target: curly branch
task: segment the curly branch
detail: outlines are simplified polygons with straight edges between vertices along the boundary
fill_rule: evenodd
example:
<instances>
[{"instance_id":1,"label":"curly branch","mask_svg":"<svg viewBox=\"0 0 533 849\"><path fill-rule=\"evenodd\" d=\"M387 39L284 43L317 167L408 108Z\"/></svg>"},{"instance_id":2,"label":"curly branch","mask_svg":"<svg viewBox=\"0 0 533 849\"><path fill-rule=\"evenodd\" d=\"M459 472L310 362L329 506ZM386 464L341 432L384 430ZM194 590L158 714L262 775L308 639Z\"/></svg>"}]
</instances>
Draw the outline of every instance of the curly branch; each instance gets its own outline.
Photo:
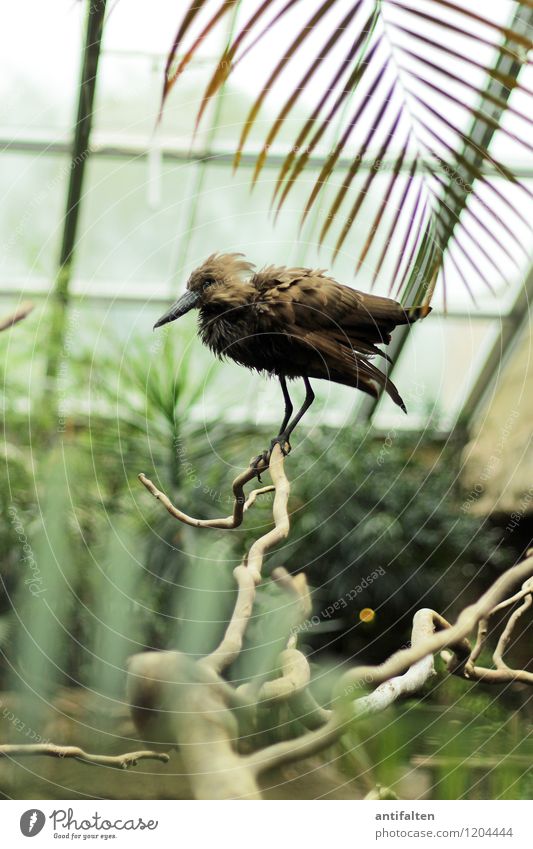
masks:
<instances>
[{"instance_id":1,"label":"curly branch","mask_svg":"<svg viewBox=\"0 0 533 849\"><path fill-rule=\"evenodd\" d=\"M306 657L297 649L287 649L280 653L279 659L282 673L279 678L263 683L259 692L259 701L266 703L281 702L290 700L292 696L301 692L310 684L310 669Z\"/></svg>"},{"instance_id":2,"label":"curly branch","mask_svg":"<svg viewBox=\"0 0 533 849\"><path fill-rule=\"evenodd\" d=\"M76 746L60 746L52 744L6 744L0 746L0 758L38 756L46 756L64 759L72 758L89 765L97 765L123 769L127 769L132 766L136 766L140 760L157 760L166 764L169 760L169 754L146 750L137 751L114 756L91 754Z\"/></svg>"},{"instance_id":3,"label":"curly branch","mask_svg":"<svg viewBox=\"0 0 533 849\"><path fill-rule=\"evenodd\" d=\"M256 477L258 472L263 472L269 467L265 464L261 464L257 469L249 467L236 477L232 485L234 500L233 512L231 516L214 519L200 519L189 516L174 505L165 493L158 489L153 482L142 473L138 474L138 479L155 498L160 501L172 516L183 523L193 527L204 527L218 529L233 529L239 527L242 523L244 514L255 502L258 496L274 490L274 486L267 486L254 489L246 499L244 489L245 484Z\"/></svg>"},{"instance_id":4,"label":"curly branch","mask_svg":"<svg viewBox=\"0 0 533 849\"><path fill-rule=\"evenodd\" d=\"M533 569L533 556L529 555L523 562L512 567L498 578L495 582L480 598L477 602L465 608L460 614L455 624L434 634L420 645L400 650L379 666L359 667L344 674L337 689L337 697L341 699L348 697L355 690L365 684L379 684L401 673L428 654L434 654L459 643L477 626L480 620L487 617L495 605L500 602L512 585L531 576Z\"/></svg>"},{"instance_id":5,"label":"curly branch","mask_svg":"<svg viewBox=\"0 0 533 849\"><path fill-rule=\"evenodd\" d=\"M252 613L255 596L255 581L251 571L241 564L233 572L238 585L238 593L234 610L222 641L214 651L198 662L210 667L219 674L236 660L242 648L244 636Z\"/></svg>"},{"instance_id":6,"label":"curly branch","mask_svg":"<svg viewBox=\"0 0 533 849\"><path fill-rule=\"evenodd\" d=\"M352 718L344 711L338 710L333 712L325 724L313 731L309 731L299 738L274 744L264 749L247 756L247 767L256 775L314 755L320 752L337 741L346 730L346 724Z\"/></svg>"},{"instance_id":7,"label":"curly branch","mask_svg":"<svg viewBox=\"0 0 533 849\"><path fill-rule=\"evenodd\" d=\"M514 612L509 619L507 624L498 641L493 657L494 662L497 668L509 671L510 668L503 659L503 655L511 639L512 633L517 621L532 604L533 598L530 591L525 597L521 605ZM533 682L533 673L529 673L531 681Z\"/></svg>"},{"instance_id":8,"label":"curly branch","mask_svg":"<svg viewBox=\"0 0 533 849\"><path fill-rule=\"evenodd\" d=\"M446 662L448 670L452 673L471 680L482 681L486 683L498 684L517 681L533 684L533 673L523 670L511 669L503 659L503 655L511 639L514 628L518 620L531 605L533 601L533 578L528 578L522 585L521 590L495 605L478 623L476 643L470 653L459 658L442 651L442 655ZM487 640L489 624L489 619L497 613L507 609L521 599L523 603L512 613L498 641L493 657L496 669L492 669L476 666L475 662L479 656Z\"/></svg>"},{"instance_id":9,"label":"curly branch","mask_svg":"<svg viewBox=\"0 0 533 849\"><path fill-rule=\"evenodd\" d=\"M260 581L262 567L265 554L275 545L288 536L290 525L288 511L288 500L290 493L290 485L284 470L284 455L279 444L275 444L270 457L269 469L275 492L273 507L274 528L255 542L250 549L246 560L248 568Z\"/></svg>"},{"instance_id":10,"label":"curly branch","mask_svg":"<svg viewBox=\"0 0 533 849\"><path fill-rule=\"evenodd\" d=\"M233 572L238 586L235 606L221 644L197 663L177 652L147 653L133 657L129 680L133 716L142 732L155 725L159 736L164 725L166 742L178 745L197 798L260 798L257 779L263 772L314 755L338 741L352 721L381 711L400 698L417 692L435 675L434 656L439 650L447 661L448 671L469 679L493 682L520 680L532 683L533 673L510 669L502 659L517 621L533 602L533 552L521 563L508 570L474 603L462 611L453 625L435 611L423 608L414 615L410 647L395 653L381 665L355 668L344 674L333 694L331 710L321 707L310 692L311 672L306 656L297 649L297 633L292 628L279 659L279 676L272 681L260 676L235 688L220 676L239 656L253 610L266 552L289 535L288 498L291 490L284 468L284 456L279 446L275 445L268 464L273 486L253 491L245 501L243 487L259 471L252 466L233 481L234 505L233 515L224 519L206 520L193 519L177 509L143 474L138 477L175 518L197 527L233 528L241 524L244 512L260 493L274 490L273 513L274 527L254 542L244 560ZM260 712L276 704L286 704L294 717L307 729L300 737L268 745L250 754L240 755L242 727L253 740ZM281 566L271 575L295 606L295 622L303 621L311 612L310 595L304 575L294 577ZM484 646L490 617L517 602L522 604L511 616L499 640L494 657L497 669L484 669L473 665ZM524 581L520 591L505 599L515 582ZM469 635L477 626L478 632L475 647L470 646Z\"/></svg>"}]
</instances>

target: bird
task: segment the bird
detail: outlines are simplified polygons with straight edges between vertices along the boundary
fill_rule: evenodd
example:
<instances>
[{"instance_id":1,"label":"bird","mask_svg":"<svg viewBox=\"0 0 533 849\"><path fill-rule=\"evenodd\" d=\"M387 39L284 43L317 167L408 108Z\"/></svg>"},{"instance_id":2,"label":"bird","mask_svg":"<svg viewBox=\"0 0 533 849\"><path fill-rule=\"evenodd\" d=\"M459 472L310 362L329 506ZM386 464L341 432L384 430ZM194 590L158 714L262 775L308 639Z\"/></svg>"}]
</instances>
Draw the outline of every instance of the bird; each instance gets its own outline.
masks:
<instances>
[{"instance_id":1,"label":"bird","mask_svg":"<svg viewBox=\"0 0 533 849\"><path fill-rule=\"evenodd\" d=\"M310 379L322 379L358 389L376 398L383 389L405 413L406 407L394 383L372 361L378 355L391 362L390 357L377 346L389 344L395 326L411 324L431 311L428 306L404 307L393 299L363 292L337 282L322 269L269 265L259 270L240 253L218 253L210 256L190 274L184 294L155 322L154 330L181 317L193 309L199 309L198 333L201 340L219 359L229 359L250 369L279 379L284 401L284 415L277 435L271 442L270 451L277 442L285 455L290 449L290 437L315 398ZM302 378L306 389L305 401L295 415L286 380Z\"/></svg>"}]
</instances>

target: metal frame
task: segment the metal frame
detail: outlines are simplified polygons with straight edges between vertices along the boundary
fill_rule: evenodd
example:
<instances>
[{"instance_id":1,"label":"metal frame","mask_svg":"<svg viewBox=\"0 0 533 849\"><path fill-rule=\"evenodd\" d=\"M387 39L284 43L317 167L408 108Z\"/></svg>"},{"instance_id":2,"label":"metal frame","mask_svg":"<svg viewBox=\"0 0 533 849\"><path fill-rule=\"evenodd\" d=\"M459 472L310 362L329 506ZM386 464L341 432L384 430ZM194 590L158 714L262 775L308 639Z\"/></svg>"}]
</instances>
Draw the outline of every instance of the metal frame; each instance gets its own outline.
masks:
<instances>
[{"instance_id":1,"label":"metal frame","mask_svg":"<svg viewBox=\"0 0 533 849\"><path fill-rule=\"evenodd\" d=\"M522 331L530 319L533 296L533 269L531 267L510 311L502 322L500 328L481 369L464 402L461 409L459 419L453 430L461 430L464 421L469 422L477 415L480 408L484 406L484 401L490 394L498 375L499 370L504 366Z\"/></svg>"},{"instance_id":2,"label":"metal frame","mask_svg":"<svg viewBox=\"0 0 533 849\"><path fill-rule=\"evenodd\" d=\"M217 165L233 165L234 153L228 150L212 149L200 150L178 149L171 146L171 141L162 140L159 147L159 153L164 161L189 163L193 162ZM72 144L67 141L36 138L13 139L0 135L0 153L32 153L38 155L63 155L72 153ZM133 141L122 140L96 141L92 138L87 151L91 157L104 157L122 159L143 160L149 158L150 152L146 146ZM285 154L270 153L262 167L266 170L279 169L285 160ZM241 154L239 169L255 168L257 153L247 151ZM533 166L513 166L513 172L520 179L533 179ZM324 157L310 156L308 169L321 170L326 161ZM427 170L435 174L447 172L437 162L429 160L423 164ZM501 172L495 167L484 161L481 170L485 176L496 176ZM361 160L360 168L366 172L375 165L375 159L370 158ZM394 158L382 160L380 167L383 171L391 170L396 163ZM352 160L342 156L338 161L338 167L341 171L352 165ZM413 163L405 160L400 171L408 173Z\"/></svg>"},{"instance_id":3,"label":"metal frame","mask_svg":"<svg viewBox=\"0 0 533 849\"><path fill-rule=\"evenodd\" d=\"M106 0L89 0L83 58L80 77L75 130L72 142L60 140L48 141L38 137L19 139L0 138L0 151L64 156L70 154L71 164L57 274L53 292L58 308L58 314L64 313L68 299L84 297L93 302L137 303L147 298L146 290L123 295L112 290L93 291L87 297L81 290L86 288L83 281L71 279L85 168L89 156L137 160L144 160L151 152L140 143L102 135L102 142L91 138L93 110ZM504 316L490 311L469 313L460 309L449 309L445 315L472 320L500 320L500 331L469 394L461 412L461 419L472 416L481 404L502 360L502 355L510 350L524 323L533 293L533 270L531 270L509 313ZM196 162L202 166L199 173L201 179L206 165L225 166L233 162L233 152L210 147L214 137L210 132L206 148L195 150L175 149L171 140L160 139L159 147L162 160L172 162ZM488 148L495 130L488 124L477 118L472 125L469 137L479 146ZM521 32L530 32L533 25L533 8L518 7L511 26ZM516 78L521 67L520 57L515 58L501 52L495 66L502 73ZM397 329L391 350L395 366L400 359L409 331L409 327ZM497 170L465 145L463 156L487 175L497 174ZM452 237L457 220L467 201L466 192L463 198L450 200L450 221L448 239ZM485 96L481 99L479 110L493 120L499 121L503 110ZM486 93L506 101L511 91L489 76ZM364 397L357 416L371 420L380 400ZM49 295L49 282L42 287L32 281L22 287L26 294L37 298ZM285 158L283 154L270 153L264 164L265 169L278 169ZM155 304L164 303L168 297L167 280L155 296L152 286L150 301ZM21 285L14 282L4 286L0 297L20 294ZM255 164L256 154L248 152L241 157L241 169L252 168ZM520 178L533 178L533 166L513 168ZM312 156L307 167L320 169L325 161L323 157ZM428 169L436 173L443 173L437 162L428 162ZM363 170L372 167L374 160L370 157L360 164ZM340 168L349 167L351 160L345 156L339 163ZM383 168L392 167L395 159L381 163ZM54 368L49 362L48 374L53 376ZM402 167L407 171L412 165L407 161ZM457 171L466 175L465 169L458 165ZM444 315L437 309L434 314ZM453 193L458 194L456 184Z\"/></svg>"},{"instance_id":4,"label":"metal frame","mask_svg":"<svg viewBox=\"0 0 533 849\"><path fill-rule=\"evenodd\" d=\"M71 166L67 194L63 233L59 259L60 269L70 263L75 245L83 181L87 159L91 152L89 144L93 117L93 109L104 19L107 0L90 0L82 67L81 71L74 138L71 149Z\"/></svg>"},{"instance_id":5,"label":"metal frame","mask_svg":"<svg viewBox=\"0 0 533 849\"><path fill-rule=\"evenodd\" d=\"M50 319L48 354L46 367L47 387L47 397L53 398L65 327L65 317L69 294L69 287L72 271L72 260L76 241L83 181L87 160L90 153L89 143L92 125L94 99L106 6L106 0L89 0L87 11L87 22L80 78L76 120L72 146L70 171L62 236L57 272L52 294L54 309Z\"/></svg>"}]
</instances>

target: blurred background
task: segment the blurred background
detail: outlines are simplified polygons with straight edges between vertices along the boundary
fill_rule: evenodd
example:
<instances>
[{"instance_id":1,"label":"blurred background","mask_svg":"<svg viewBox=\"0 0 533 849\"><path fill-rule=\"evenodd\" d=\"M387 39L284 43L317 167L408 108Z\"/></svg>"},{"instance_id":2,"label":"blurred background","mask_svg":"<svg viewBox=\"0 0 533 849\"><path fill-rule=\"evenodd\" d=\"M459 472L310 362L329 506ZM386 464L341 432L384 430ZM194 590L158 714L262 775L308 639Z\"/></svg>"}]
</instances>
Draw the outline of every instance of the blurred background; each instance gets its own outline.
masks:
<instances>
[{"instance_id":1,"label":"blurred background","mask_svg":"<svg viewBox=\"0 0 533 849\"><path fill-rule=\"evenodd\" d=\"M233 365L215 362L196 338L194 316L156 336L151 325L183 288L191 271L214 251L243 251L252 262L329 267L334 236L318 252L319 215L314 211L299 232L300 211L323 162L319 149L274 225L269 203L280 159L294 135L284 127L253 191L249 188L255 154L283 101L285 91L272 89L235 174L231 159L241 125L257 92L253 66L232 76L192 137L198 103L220 49L251 8L239 3L233 17L212 32L167 101L161 124L156 128L165 60L180 17L173 3L128 0L108 1L101 38L85 2L25 0L12 6L0 34L4 71L0 80L0 318L30 299L36 307L25 321L0 336L3 474L0 478L0 727L3 741L74 743L107 751L132 745L123 692L125 658L147 648L177 648L200 657L216 643L234 601L232 572L247 545L270 526L270 502L262 504L233 532L199 531L177 525L137 482L143 471L189 514L210 517L231 512L230 481L268 442L282 410L278 386ZM299 637L314 669L317 698L324 698L329 680L348 664L379 662L408 642L413 612L428 605L451 619L531 546L533 520L532 385L530 295L533 291L533 269L524 255L492 292L472 281L474 304L458 275L448 274L446 297L436 290L431 317L410 331L394 366L394 379L409 407L407 417L386 398L375 404L347 388L317 383L317 401L296 434L287 467L293 488L290 538L267 559L267 576L276 565L307 574L313 593L313 617ZM491 687L441 677L428 691L363 723L326 761L279 776L267 792L274 797L359 797L378 781L405 798L527 798L531 796L532 710L526 684ZM145 766L117 781L103 777L98 789L83 766L33 762L0 762L0 793L7 797L184 796L188 793L178 770ZM337 280L367 290L372 280L364 265L354 281L354 258L362 247L355 230L331 270ZM533 157L497 131L491 144L498 157L533 185ZM261 646L276 593L266 580L248 638L251 647ZM509 652L515 667L531 664L531 628L524 616ZM504 23L514 11L514 2L497 3ZM490 66L497 58L488 46L480 61ZM270 47L252 58L260 67ZM523 74L533 88L530 65Z\"/></svg>"}]
</instances>

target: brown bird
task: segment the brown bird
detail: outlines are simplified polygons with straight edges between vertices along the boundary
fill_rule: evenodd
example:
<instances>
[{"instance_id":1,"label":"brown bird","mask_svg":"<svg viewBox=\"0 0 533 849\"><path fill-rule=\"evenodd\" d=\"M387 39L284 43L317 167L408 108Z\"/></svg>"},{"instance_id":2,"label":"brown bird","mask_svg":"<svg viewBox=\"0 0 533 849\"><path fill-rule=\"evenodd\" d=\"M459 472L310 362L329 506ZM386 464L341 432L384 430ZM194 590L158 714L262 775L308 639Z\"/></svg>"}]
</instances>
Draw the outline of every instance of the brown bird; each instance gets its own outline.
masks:
<instances>
[{"instance_id":1,"label":"brown bird","mask_svg":"<svg viewBox=\"0 0 533 849\"><path fill-rule=\"evenodd\" d=\"M319 378L360 389L376 398L382 387L405 412L405 405L396 387L371 360L376 354L391 360L377 345L389 343L394 327L414 322L430 310L426 307L404 308L394 300L361 292L338 283L321 270L269 266L255 273L254 265L244 259L242 254L230 253L210 256L189 278L186 291L156 323L154 329L178 318L194 308L199 308L199 334L202 341L221 359L228 357L247 368L278 377L285 401L285 412L278 434L271 447L278 441L283 449L294 429L314 400L314 395L309 378ZM292 419L293 408L286 381L293 378L303 378L306 389L305 402Z\"/></svg>"}]
</instances>

